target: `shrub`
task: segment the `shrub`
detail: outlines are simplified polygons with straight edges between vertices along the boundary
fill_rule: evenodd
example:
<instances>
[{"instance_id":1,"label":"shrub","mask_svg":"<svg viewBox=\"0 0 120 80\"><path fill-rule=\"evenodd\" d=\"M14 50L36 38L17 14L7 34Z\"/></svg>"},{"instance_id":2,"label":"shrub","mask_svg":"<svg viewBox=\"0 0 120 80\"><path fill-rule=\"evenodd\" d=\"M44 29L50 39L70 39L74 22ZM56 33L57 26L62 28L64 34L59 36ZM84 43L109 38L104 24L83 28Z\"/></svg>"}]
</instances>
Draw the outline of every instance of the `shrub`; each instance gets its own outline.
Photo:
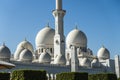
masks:
<instances>
[{"instance_id":1,"label":"shrub","mask_svg":"<svg viewBox=\"0 0 120 80\"><path fill-rule=\"evenodd\" d=\"M10 73L0 73L0 80L10 80Z\"/></svg>"},{"instance_id":2,"label":"shrub","mask_svg":"<svg viewBox=\"0 0 120 80\"><path fill-rule=\"evenodd\" d=\"M12 76L11 80L47 80L46 73L46 71L42 70L16 70L12 72Z\"/></svg>"},{"instance_id":3,"label":"shrub","mask_svg":"<svg viewBox=\"0 0 120 80\"><path fill-rule=\"evenodd\" d=\"M56 80L88 80L88 73L84 73L76 72L68 72L64 73L61 73L56 75Z\"/></svg>"},{"instance_id":4,"label":"shrub","mask_svg":"<svg viewBox=\"0 0 120 80\"><path fill-rule=\"evenodd\" d=\"M116 75L111 73L108 73L104 74L106 73L102 73L100 74L92 74L88 76L88 80L117 80L117 79Z\"/></svg>"},{"instance_id":5,"label":"shrub","mask_svg":"<svg viewBox=\"0 0 120 80\"><path fill-rule=\"evenodd\" d=\"M120 78L116 79L119 80L120 80Z\"/></svg>"}]
</instances>

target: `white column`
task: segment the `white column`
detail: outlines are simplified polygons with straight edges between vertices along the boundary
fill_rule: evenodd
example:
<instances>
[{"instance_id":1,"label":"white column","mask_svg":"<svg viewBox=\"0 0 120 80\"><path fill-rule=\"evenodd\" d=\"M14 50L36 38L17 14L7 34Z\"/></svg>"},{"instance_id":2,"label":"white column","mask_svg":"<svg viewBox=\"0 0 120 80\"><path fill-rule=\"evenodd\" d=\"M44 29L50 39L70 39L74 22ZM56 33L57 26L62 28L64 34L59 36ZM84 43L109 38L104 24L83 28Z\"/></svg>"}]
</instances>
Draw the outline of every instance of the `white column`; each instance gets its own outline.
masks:
<instances>
[{"instance_id":1,"label":"white column","mask_svg":"<svg viewBox=\"0 0 120 80\"><path fill-rule=\"evenodd\" d=\"M58 10L62 10L62 0L56 0L56 9Z\"/></svg>"},{"instance_id":2,"label":"white column","mask_svg":"<svg viewBox=\"0 0 120 80\"><path fill-rule=\"evenodd\" d=\"M120 61L119 56L120 55L116 55L115 58L115 71L118 79L119 77L120 79L120 64L119 59Z\"/></svg>"},{"instance_id":3,"label":"white column","mask_svg":"<svg viewBox=\"0 0 120 80\"><path fill-rule=\"evenodd\" d=\"M79 63L77 55L77 48L75 46L71 46L71 72L77 72L78 70Z\"/></svg>"}]
</instances>

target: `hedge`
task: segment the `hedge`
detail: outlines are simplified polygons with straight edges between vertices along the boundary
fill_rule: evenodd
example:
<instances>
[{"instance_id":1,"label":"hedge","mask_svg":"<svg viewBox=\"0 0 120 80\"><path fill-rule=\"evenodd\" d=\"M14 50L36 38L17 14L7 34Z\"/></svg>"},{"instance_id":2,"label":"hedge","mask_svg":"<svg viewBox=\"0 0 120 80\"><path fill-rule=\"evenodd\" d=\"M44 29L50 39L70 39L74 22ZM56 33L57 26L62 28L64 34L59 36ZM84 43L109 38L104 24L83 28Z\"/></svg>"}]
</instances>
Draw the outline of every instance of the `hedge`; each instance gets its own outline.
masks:
<instances>
[{"instance_id":1,"label":"hedge","mask_svg":"<svg viewBox=\"0 0 120 80\"><path fill-rule=\"evenodd\" d=\"M68 72L64 73L60 73L56 75L56 80L88 80L88 73L84 73L76 72Z\"/></svg>"},{"instance_id":2,"label":"hedge","mask_svg":"<svg viewBox=\"0 0 120 80\"><path fill-rule=\"evenodd\" d=\"M109 73L102 73L98 74L92 74L88 76L88 80L117 80L117 76L115 74Z\"/></svg>"},{"instance_id":3,"label":"hedge","mask_svg":"<svg viewBox=\"0 0 120 80\"><path fill-rule=\"evenodd\" d=\"M0 80L10 80L10 73L0 73Z\"/></svg>"},{"instance_id":4,"label":"hedge","mask_svg":"<svg viewBox=\"0 0 120 80\"><path fill-rule=\"evenodd\" d=\"M16 70L12 72L12 75L11 80L47 80L46 73L46 71L42 70Z\"/></svg>"},{"instance_id":5,"label":"hedge","mask_svg":"<svg viewBox=\"0 0 120 80\"><path fill-rule=\"evenodd\" d=\"M120 80L120 78L116 79L119 80Z\"/></svg>"}]
</instances>

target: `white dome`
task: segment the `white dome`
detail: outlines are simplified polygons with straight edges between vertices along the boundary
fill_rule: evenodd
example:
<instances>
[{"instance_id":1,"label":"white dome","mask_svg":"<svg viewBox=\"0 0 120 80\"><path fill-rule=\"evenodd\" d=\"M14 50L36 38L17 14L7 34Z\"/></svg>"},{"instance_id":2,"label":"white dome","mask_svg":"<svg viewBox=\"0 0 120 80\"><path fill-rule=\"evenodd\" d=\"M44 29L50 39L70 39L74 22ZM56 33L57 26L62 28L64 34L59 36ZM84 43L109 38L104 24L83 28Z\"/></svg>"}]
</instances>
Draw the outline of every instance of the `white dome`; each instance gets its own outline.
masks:
<instances>
[{"instance_id":1,"label":"white dome","mask_svg":"<svg viewBox=\"0 0 120 80\"><path fill-rule=\"evenodd\" d=\"M41 53L39 57L39 63L50 63L51 61L51 56L46 52L42 53Z\"/></svg>"},{"instance_id":2,"label":"white dome","mask_svg":"<svg viewBox=\"0 0 120 80\"><path fill-rule=\"evenodd\" d=\"M83 58L82 62L81 63L80 62L81 66L86 67L91 67L91 63L89 59L87 58Z\"/></svg>"},{"instance_id":3,"label":"white dome","mask_svg":"<svg viewBox=\"0 0 120 80\"><path fill-rule=\"evenodd\" d=\"M32 52L30 50L26 49L25 49L20 53L19 60L20 61L27 62L31 62L33 58Z\"/></svg>"},{"instance_id":4,"label":"white dome","mask_svg":"<svg viewBox=\"0 0 120 80\"><path fill-rule=\"evenodd\" d=\"M91 63L91 65L93 68L100 67L100 64L97 58L93 59L93 61Z\"/></svg>"},{"instance_id":5,"label":"white dome","mask_svg":"<svg viewBox=\"0 0 120 80\"><path fill-rule=\"evenodd\" d=\"M14 60L18 60L19 58L20 53L25 49L23 48L19 48L18 50L17 48L14 54Z\"/></svg>"},{"instance_id":6,"label":"white dome","mask_svg":"<svg viewBox=\"0 0 120 80\"><path fill-rule=\"evenodd\" d=\"M97 57L100 59L109 59L110 58L110 54L108 50L108 48L107 50L104 46L102 47L98 50Z\"/></svg>"},{"instance_id":7,"label":"white dome","mask_svg":"<svg viewBox=\"0 0 120 80\"><path fill-rule=\"evenodd\" d=\"M81 47L86 48L87 46L87 38L85 34L81 31L77 29L72 30L67 36L66 41L67 48L69 48L71 44L75 45L77 47Z\"/></svg>"},{"instance_id":8,"label":"white dome","mask_svg":"<svg viewBox=\"0 0 120 80\"><path fill-rule=\"evenodd\" d=\"M46 27L44 28L38 32L38 33L36 37L36 46L37 48L42 46L45 45L53 45L54 43L54 38L55 30L49 27Z\"/></svg>"},{"instance_id":9,"label":"white dome","mask_svg":"<svg viewBox=\"0 0 120 80\"><path fill-rule=\"evenodd\" d=\"M33 54L34 52L34 50L32 45L29 41L25 40L23 41L22 42L18 44L17 48L14 54L14 59L17 60L19 59L19 56L22 50L27 49L31 51Z\"/></svg>"},{"instance_id":10,"label":"white dome","mask_svg":"<svg viewBox=\"0 0 120 80\"><path fill-rule=\"evenodd\" d=\"M0 46L0 60L5 61L10 61L11 53L8 47L6 45L5 47L5 43L4 45Z\"/></svg>"},{"instance_id":11,"label":"white dome","mask_svg":"<svg viewBox=\"0 0 120 80\"><path fill-rule=\"evenodd\" d=\"M33 47L31 43L25 39L25 40L20 43L19 44L17 47L17 49L22 48L24 48L30 50L31 52L35 52L34 51Z\"/></svg>"}]
</instances>

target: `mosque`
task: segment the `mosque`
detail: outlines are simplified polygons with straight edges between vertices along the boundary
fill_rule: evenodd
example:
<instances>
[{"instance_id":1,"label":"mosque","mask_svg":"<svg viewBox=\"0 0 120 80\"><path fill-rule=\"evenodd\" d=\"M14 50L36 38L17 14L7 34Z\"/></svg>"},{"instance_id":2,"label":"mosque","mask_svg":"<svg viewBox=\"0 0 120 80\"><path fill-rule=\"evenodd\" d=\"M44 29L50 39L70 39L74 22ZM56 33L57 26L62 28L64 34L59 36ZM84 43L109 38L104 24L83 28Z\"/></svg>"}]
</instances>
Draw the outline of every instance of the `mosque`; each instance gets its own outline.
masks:
<instances>
[{"instance_id":1,"label":"mosque","mask_svg":"<svg viewBox=\"0 0 120 80\"><path fill-rule=\"evenodd\" d=\"M25 40L19 43L13 56L12 55L9 48L4 44L1 46L0 47L0 61L3 61L15 64L15 68L9 69L5 69L0 71L10 71L18 69L44 69L50 74L54 74L62 72L73 72L77 71L82 72L87 72L91 74L99 73L104 72L109 72L116 73L117 77L120 77L120 62L118 54L117 56L116 54L115 59L110 59L110 53L108 49L103 46L98 50L97 55L97 56L94 55L91 49L87 47L87 37L84 32L76 28L69 32L69 33L66 38L64 35L64 17L66 13L66 11L62 9L62 0L56 0L56 8L52 13L55 19L55 29L53 29L48 25L38 32L35 39L36 48L35 51L31 43L25 39Z\"/></svg>"}]
</instances>

